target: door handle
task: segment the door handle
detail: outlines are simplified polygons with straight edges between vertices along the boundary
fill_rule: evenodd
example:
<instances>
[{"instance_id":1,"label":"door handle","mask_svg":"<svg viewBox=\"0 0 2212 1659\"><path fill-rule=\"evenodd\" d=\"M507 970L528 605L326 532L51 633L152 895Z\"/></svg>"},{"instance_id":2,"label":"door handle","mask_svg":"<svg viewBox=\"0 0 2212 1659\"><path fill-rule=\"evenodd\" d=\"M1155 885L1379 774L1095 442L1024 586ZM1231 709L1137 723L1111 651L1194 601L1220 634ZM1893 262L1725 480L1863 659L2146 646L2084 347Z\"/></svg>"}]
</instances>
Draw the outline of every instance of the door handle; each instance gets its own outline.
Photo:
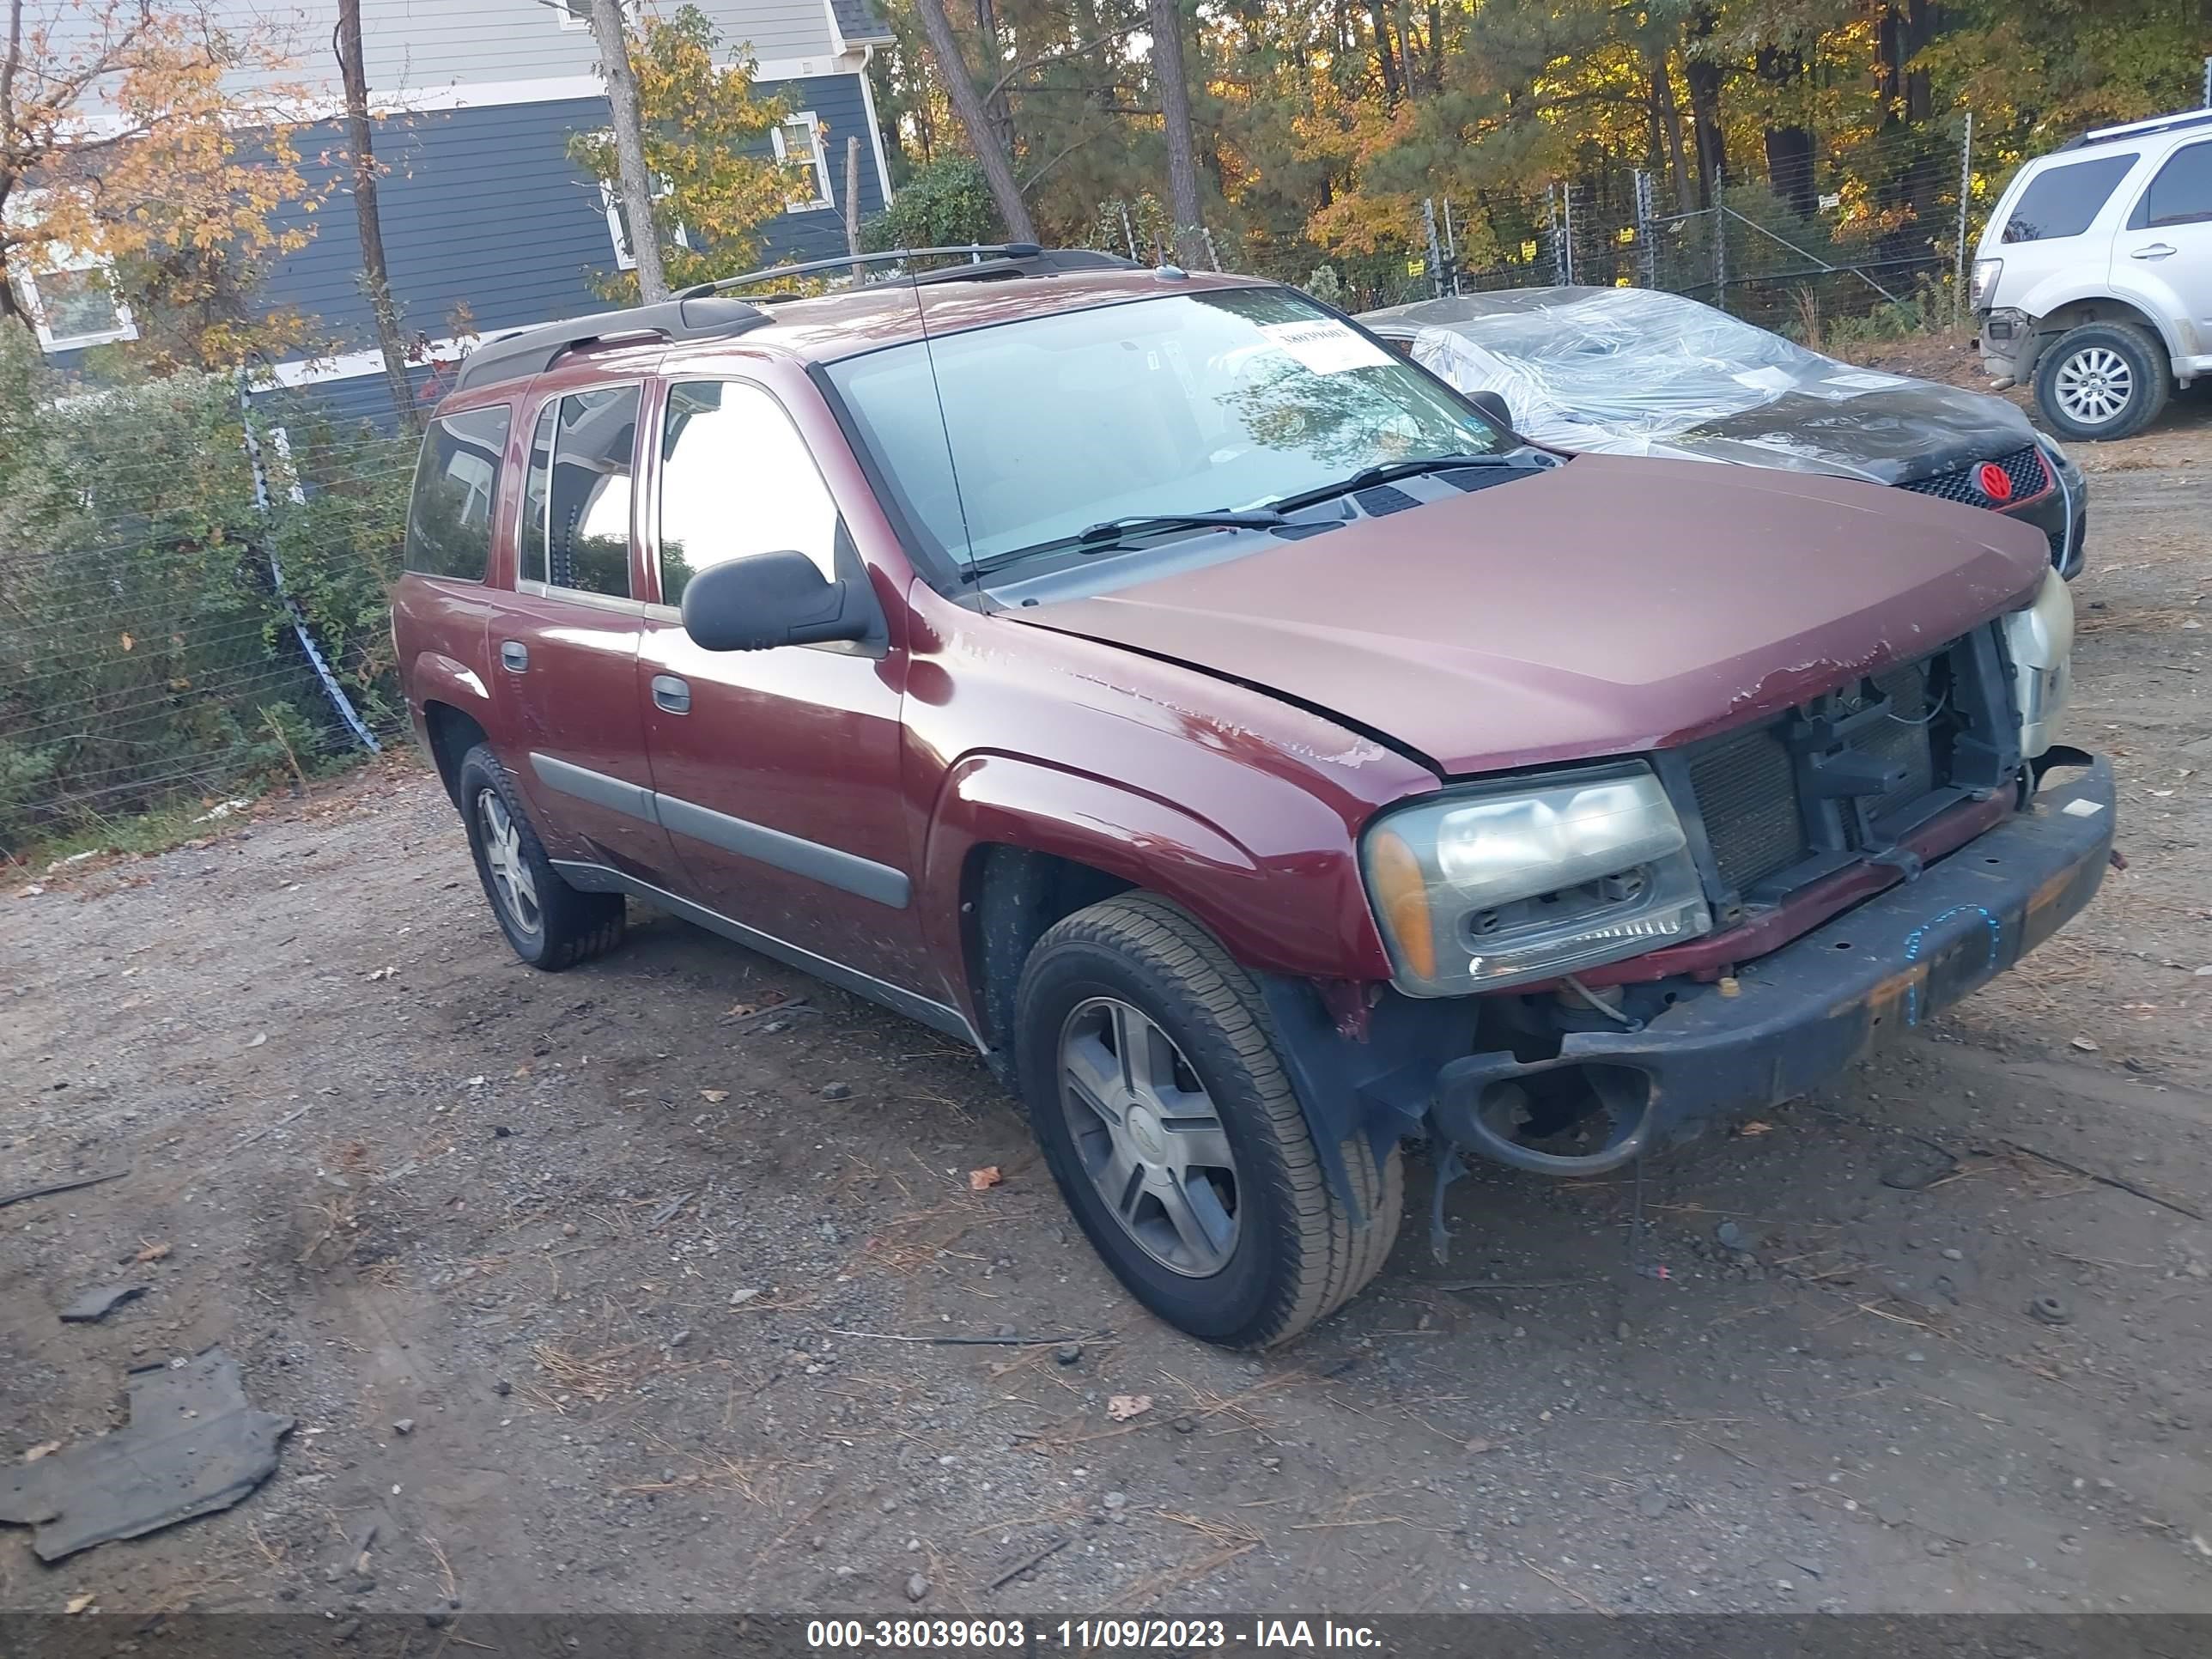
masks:
<instances>
[{"instance_id":1,"label":"door handle","mask_svg":"<svg viewBox=\"0 0 2212 1659\"><path fill-rule=\"evenodd\" d=\"M523 642L510 640L502 641L500 647L500 656L502 666L511 672L520 673L526 671L529 660L528 648Z\"/></svg>"},{"instance_id":2,"label":"door handle","mask_svg":"<svg viewBox=\"0 0 2212 1659\"><path fill-rule=\"evenodd\" d=\"M2130 257L2140 260L2160 259L2170 256L2177 251L2172 246L2160 242L2132 251Z\"/></svg>"},{"instance_id":3,"label":"door handle","mask_svg":"<svg viewBox=\"0 0 2212 1659\"><path fill-rule=\"evenodd\" d=\"M651 683L653 700L659 709L675 714L686 714L691 710L691 692L687 682L677 677L667 675L655 675Z\"/></svg>"}]
</instances>

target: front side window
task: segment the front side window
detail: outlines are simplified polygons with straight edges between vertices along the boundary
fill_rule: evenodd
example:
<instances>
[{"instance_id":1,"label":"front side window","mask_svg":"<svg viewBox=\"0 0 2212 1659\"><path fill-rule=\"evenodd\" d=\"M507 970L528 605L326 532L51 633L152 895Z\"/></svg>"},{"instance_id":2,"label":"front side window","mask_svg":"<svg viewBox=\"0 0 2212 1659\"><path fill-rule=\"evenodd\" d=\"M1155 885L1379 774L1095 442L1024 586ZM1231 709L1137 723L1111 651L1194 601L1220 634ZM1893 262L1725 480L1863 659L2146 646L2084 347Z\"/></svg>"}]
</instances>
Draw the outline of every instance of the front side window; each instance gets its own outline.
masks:
<instances>
[{"instance_id":1,"label":"front side window","mask_svg":"<svg viewBox=\"0 0 2212 1659\"><path fill-rule=\"evenodd\" d=\"M1511 441L1436 380L1290 289L1251 289L1180 294L1020 320L881 349L832 365L828 372L911 524L957 564L997 562L1122 517L1254 507L1337 482L1368 465L1498 451Z\"/></svg>"},{"instance_id":2,"label":"front side window","mask_svg":"<svg viewBox=\"0 0 2212 1659\"><path fill-rule=\"evenodd\" d=\"M475 581L483 581L489 567L492 526L511 416L509 409L502 404L446 416L430 422L420 452L408 517L404 551L404 568L419 574Z\"/></svg>"},{"instance_id":3,"label":"front side window","mask_svg":"<svg viewBox=\"0 0 2212 1659\"><path fill-rule=\"evenodd\" d=\"M2053 240L2079 235L2087 229L2114 191L2139 158L2134 152L2052 167L2030 180L2005 225L2002 240L2008 244Z\"/></svg>"},{"instance_id":4,"label":"front side window","mask_svg":"<svg viewBox=\"0 0 2212 1659\"><path fill-rule=\"evenodd\" d=\"M2166 161L2151 183L2130 222L2131 228L2160 228L2212 221L2212 143L2195 143L2177 151Z\"/></svg>"},{"instance_id":5,"label":"front side window","mask_svg":"<svg viewBox=\"0 0 2212 1659\"><path fill-rule=\"evenodd\" d=\"M545 488L545 581L555 587L617 598L630 598L630 531L635 442L641 394L635 385L574 393L558 399L553 425L550 467Z\"/></svg>"},{"instance_id":6,"label":"front side window","mask_svg":"<svg viewBox=\"0 0 2212 1659\"><path fill-rule=\"evenodd\" d=\"M678 605L691 577L716 564L763 553L794 550L808 555L828 580L834 580L837 510L800 434L773 397L757 386L738 381L680 382L671 389L662 447L659 560L662 601Z\"/></svg>"}]
</instances>

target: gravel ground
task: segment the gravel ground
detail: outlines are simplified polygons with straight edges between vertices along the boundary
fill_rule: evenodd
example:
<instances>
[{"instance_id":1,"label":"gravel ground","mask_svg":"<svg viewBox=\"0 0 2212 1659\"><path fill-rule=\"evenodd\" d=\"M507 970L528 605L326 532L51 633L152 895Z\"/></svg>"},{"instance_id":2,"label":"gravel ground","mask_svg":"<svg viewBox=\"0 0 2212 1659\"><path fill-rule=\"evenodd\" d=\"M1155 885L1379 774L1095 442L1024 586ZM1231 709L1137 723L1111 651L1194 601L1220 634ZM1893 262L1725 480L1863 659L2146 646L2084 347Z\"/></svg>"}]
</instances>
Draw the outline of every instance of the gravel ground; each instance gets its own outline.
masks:
<instances>
[{"instance_id":1,"label":"gravel ground","mask_svg":"<svg viewBox=\"0 0 2212 1659\"><path fill-rule=\"evenodd\" d=\"M0 1211L0 1456L118 1425L127 1369L221 1342L240 1361L255 1405L298 1418L275 1479L234 1510L41 1568L19 1529L0 1539L0 1607L436 1611L896 1608L931 1612L2212 1610L2211 1227L2212 709L2205 644L2212 424L2184 409L2138 443L2093 451L2095 525L2069 737L2116 757L2128 861L2089 915L2015 975L1820 1096L1628 1176L1559 1186L1485 1170L1452 1189L1453 1261L1426 1254L1427 1161L1415 1158L1405 1241L1369 1295L1287 1351L1260 1359L1202 1348L1158 1327L1123 1297L1067 1222L1016 1110L974 1059L929 1033L667 919L644 915L615 957L558 977L514 964L477 894L453 811L425 774L396 764L159 858L87 865L0 892L0 1187L122 1167L127 1178ZM58 1322L70 1297L127 1274L151 1289L97 1325ZM1006 1334L1072 1346L957 1346L931 1339Z\"/></svg>"}]
</instances>

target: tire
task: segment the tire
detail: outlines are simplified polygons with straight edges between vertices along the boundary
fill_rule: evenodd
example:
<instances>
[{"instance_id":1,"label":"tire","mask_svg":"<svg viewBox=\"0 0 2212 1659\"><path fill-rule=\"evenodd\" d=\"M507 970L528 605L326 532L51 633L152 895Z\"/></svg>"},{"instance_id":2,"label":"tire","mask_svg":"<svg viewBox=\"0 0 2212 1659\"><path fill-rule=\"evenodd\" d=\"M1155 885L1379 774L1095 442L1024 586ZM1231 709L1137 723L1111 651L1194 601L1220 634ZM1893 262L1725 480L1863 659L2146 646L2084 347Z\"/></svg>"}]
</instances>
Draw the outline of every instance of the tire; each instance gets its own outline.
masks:
<instances>
[{"instance_id":1,"label":"tire","mask_svg":"<svg viewBox=\"0 0 2212 1659\"><path fill-rule=\"evenodd\" d=\"M2106 441L2130 436L2142 430L2161 412L2173 387L2162 343L2147 331L2126 321L2087 324L2067 331L2045 350L2039 362L2035 381L2036 402L2045 420L2063 437Z\"/></svg>"},{"instance_id":2,"label":"tire","mask_svg":"<svg viewBox=\"0 0 2212 1659\"><path fill-rule=\"evenodd\" d=\"M1396 1237L1403 1207L1403 1153L1395 1146L1378 1165L1364 1136L1342 1148L1364 1222L1330 1189L1256 988L1220 945L1185 912L1158 897L1130 893L1086 908L1051 927L1026 959L1018 994L1015 1026L1017 1074L1040 1146L1065 1199L1094 1248L1128 1291L1150 1310L1188 1334L1230 1347L1267 1347L1291 1340L1349 1301L1379 1272ZM1083 1098L1091 1086L1119 1097L1120 1127ZM1180 1228L1164 1200L1179 1186ZM1150 1056L1124 1067L1119 1052ZM1133 1086L1133 1069L1157 1080Z\"/></svg>"},{"instance_id":3,"label":"tire","mask_svg":"<svg viewBox=\"0 0 2212 1659\"><path fill-rule=\"evenodd\" d=\"M487 745L478 744L466 753L456 775L456 795L480 881L496 920L517 956L528 965L547 971L560 971L602 955L621 941L626 924L626 903L621 894L586 893L571 886L553 869L521 804L511 778Z\"/></svg>"}]
</instances>

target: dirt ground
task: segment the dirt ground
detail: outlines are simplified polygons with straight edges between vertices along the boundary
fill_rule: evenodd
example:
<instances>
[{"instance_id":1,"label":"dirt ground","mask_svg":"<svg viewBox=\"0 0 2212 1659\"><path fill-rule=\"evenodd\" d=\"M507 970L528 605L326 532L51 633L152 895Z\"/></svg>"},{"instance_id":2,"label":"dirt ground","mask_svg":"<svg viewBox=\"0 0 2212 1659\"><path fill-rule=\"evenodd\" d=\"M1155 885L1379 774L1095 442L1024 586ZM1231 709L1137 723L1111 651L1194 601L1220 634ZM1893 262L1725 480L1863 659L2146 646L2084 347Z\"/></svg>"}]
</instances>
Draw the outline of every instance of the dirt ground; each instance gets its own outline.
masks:
<instances>
[{"instance_id":1,"label":"dirt ground","mask_svg":"<svg viewBox=\"0 0 2212 1659\"><path fill-rule=\"evenodd\" d=\"M158 858L82 866L0 890L0 1188L120 1168L125 1179L0 1210L0 1457L117 1425L128 1369L222 1343L257 1406L297 1418L275 1478L234 1510L40 1567L21 1528L0 1536L0 1607L433 1612L875 1608L1024 1613L1493 1610L2212 1611L2212 670L2211 412L2198 398L2134 444L2080 448L2095 492L2070 738L2115 757L2127 865L2085 918L2008 979L1826 1093L1650 1165L1640 1192L1656 1279L1631 1271L1633 1176L1561 1185L1484 1170L1451 1190L1452 1262L1427 1255L1428 1162L1414 1158L1410 1224L1373 1290L1287 1352L1251 1358L1185 1341L1128 1303L1073 1231L1010 1100L952 1044L675 921L640 913L628 948L582 971L538 976L512 961L477 890L453 811L425 773L397 764ZM128 1276L151 1290L97 1325L58 1322L69 1297ZM927 1341L1005 1334L1078 1340L1079 1352Z\"/></svg>"}]
</instances>

